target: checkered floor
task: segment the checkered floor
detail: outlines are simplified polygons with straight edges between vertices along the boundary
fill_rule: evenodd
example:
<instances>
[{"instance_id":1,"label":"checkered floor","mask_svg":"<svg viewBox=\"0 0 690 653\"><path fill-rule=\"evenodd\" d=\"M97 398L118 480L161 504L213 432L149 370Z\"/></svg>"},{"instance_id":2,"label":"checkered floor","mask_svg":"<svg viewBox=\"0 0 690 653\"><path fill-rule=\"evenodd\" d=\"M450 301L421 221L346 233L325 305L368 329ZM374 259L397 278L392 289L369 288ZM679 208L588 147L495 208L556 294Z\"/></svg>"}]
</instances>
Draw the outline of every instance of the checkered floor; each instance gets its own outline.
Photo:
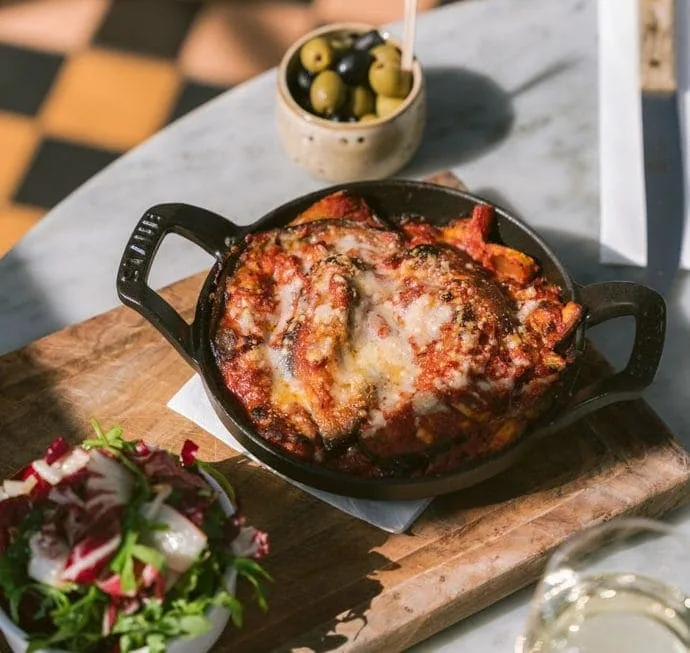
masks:
<instances>
[{"instance_id":1,"label":"checkered floor","mask_svg":"<svg viewBox=\"0 0 690 653\"><path fill-rule=\"evenodd\" d=\"M0 0L0 257L8 250L53 206L110 162L172 121L225 90L277 64L286 47L301 34L320 24L342 20L355 20L379 24L401 18L404 0L101 0ZM446 3L442 0L417 0L421 11Z\"/></svg>"}]
</instances>

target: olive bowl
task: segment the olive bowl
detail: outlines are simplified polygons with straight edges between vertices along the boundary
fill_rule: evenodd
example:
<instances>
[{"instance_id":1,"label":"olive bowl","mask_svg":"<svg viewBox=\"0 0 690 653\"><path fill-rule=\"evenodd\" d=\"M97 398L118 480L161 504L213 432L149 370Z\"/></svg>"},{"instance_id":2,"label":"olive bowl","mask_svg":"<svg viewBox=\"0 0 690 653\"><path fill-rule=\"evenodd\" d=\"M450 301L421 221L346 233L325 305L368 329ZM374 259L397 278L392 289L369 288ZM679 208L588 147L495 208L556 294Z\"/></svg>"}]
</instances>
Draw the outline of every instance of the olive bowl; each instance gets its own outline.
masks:
<instances>
[{"instance_id":1,"label":"olive bowl","mask_svg":"<svg viewBox=\"0 0 690 653\"><path fill-rule=\"evenodd\" d=\"M290 81L296 75L301 47L313 38L321 36L336 37L360 34L376 29L370 25L362 23L332 23L309 32L295 42L284 55L278 67L276 118L279 138L288 157L315 177L332 182L347 182L388 177L400 170L412 157L420 145L426 121L426 97L422 67L417 60L413 61L411 90L398 108L394 112L370 122L339 122L318 116L301 106L293 94ZM385 41L401 47L400 41L385 31L380 31Z\"/></svg>"}]
</instances>

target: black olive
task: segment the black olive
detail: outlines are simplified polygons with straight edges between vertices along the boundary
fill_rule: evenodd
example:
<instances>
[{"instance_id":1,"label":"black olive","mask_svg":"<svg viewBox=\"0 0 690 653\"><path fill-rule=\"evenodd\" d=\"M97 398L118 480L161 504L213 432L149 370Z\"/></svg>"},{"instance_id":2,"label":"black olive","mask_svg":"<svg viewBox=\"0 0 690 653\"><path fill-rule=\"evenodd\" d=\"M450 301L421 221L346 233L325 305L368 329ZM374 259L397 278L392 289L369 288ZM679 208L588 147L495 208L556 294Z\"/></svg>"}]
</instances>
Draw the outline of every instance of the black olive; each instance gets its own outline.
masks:
<instances>
[{"instance_id":1,"label":"black olive","mask_svg":"<svg viewBox=\"0 0 690 653\"><path fill-rule=\"evenodd\" d=\"M293 97L299 106L307 112L314 113L309 97L310 96L299 89L297 89L296 92L293 92Z\"/></svg>"},{"instance_id":2,"label":"black olive","mask_svg":"<svg viewBox=\"0 0 690 653\"><path fill-rule=\"evenodd\" d=\"M341 123L346 122L357 122L358 120L356 116L352 115L347 106L344 106L338 111L334 114L328 116L328 119L332 121Z\"/></svg>"},{"instance_id":3,"label":"black olive","mask_svg":"<svg viewBox=\"0 0 690 653\"><path fill-rule=\"evenodd\" d=\"M314 75L310 74L307 70L302 67L299 67L295 76L295 84L297 88L304 92L308 94L310 88L314 77Z\"/></svg>"},{"instance_id":4,"label":"black olive","mask_svg":"<svg viewBox=\"0 0 690 653\"><path fill-rule=\"evenodd\" d=\"M288 76L287 81L288 88L291 95L299 104L299 97L305 94L303 90L299 86L297 82L296 76Z\"/></svg>"},{"instance_id":5,"label":"black olive","mask_svg":"<svg viewBox=\"0 0 690 653\"><path fill-rule=\"evenodd\" d=\"M335 122L350 122L350 116L346 113L341 111L330 116L329 115L329 119Z\"/></svg>"},{"instance_id":6,"label":"black olive","mask_svg":"<svg viewBox=\"0 0 690 653\"><path fill-rule=\"evenodd\" d=\"M336 72L343 78L345 82L351 85L359 85L367 83L369 67L373 60L373 56L367 51L353 50L348 51L340 58L335 67Z\"/></svg>"},{"instance_id":7,"label":"black olive","mask_svg":"<svg viewBox=\"0 0 690 653\"><path fill-rule=\"evenodd\" d=\"M384 40L380 33L376 30L372 30L365 33L356 38L353 44L353 49L367 51L377 45L384 43Z\"/></svg>"}]
</instances>

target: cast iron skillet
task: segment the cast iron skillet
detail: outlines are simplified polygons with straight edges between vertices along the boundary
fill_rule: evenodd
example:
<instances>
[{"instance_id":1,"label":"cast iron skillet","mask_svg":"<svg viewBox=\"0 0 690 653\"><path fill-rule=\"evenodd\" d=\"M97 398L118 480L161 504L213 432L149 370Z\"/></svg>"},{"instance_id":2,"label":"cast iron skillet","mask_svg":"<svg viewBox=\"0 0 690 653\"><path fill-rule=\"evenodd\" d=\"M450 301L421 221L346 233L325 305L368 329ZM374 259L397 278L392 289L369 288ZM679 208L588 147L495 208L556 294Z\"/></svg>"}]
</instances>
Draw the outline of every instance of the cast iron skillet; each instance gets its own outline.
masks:
<instances>
[{"instance_id":1,"label":"cast iron skillet","mask_svg":"<svg viewBox=\"0 0 690 653\"><path fill-rule=\"evenodd\" d=\"M270 212L250 227L241 227L207 210L183 204L163 204L152 207L140 219L124 251L117 277L117 290L121 301L150 321L200 375L215 413L238 441L258 459L281 474L311 486L339 494L374 499L412 499L447 493L478 483L510 467L537 441L605 405L637 398L653 380L662 354L666 325L664 301L660 295L643 285L625 282L610 282L581 286L575 284L554 254L530 228L501 208L496 207L496 226L492 238L535 257L547 278L561 287L566 297L586 306L586 316L570 344L576 357L560 385L555 410L501 452L452 473L438 477L365 479L326 469L294 459L266 442L255 432L239 402L226 389L214 361L211 343L217 320L223 309L224 278L233 268L235 260L227 255L229 245L245 233L283 226L311 204L329 193L345 188L364 197L379 214L386 217L413 213L438 224L471 212L474 205L484 201L468 193L422 182L386 180L354 183L324 189L291 201ZM194 321L189 326L162 297L147 285L149 271L159 245L167 233L177 233L202 247L217 259L199 294ZM573 389L585 344L585 331L591 326L621 316L634 316L636 325L634 344L626 368L573 395Z\"/></svg>"}]
</instances>

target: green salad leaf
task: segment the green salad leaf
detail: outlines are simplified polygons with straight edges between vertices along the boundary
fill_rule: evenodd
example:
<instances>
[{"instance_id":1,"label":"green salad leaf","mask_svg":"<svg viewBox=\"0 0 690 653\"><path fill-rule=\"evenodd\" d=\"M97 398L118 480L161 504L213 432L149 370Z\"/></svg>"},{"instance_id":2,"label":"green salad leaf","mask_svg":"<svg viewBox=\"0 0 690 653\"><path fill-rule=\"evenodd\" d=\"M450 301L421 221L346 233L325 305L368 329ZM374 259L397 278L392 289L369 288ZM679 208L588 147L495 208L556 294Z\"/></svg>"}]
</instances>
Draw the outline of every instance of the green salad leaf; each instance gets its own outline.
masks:
<instances>
[{"instance_id":1,"label":"green salad leaf","mask_svg":"<svg viewBox=\"0 0 690 653\"><path fill-rule=\"evenodd\" d=\"M103 640L101 631L102 615L107 603L107 596L92 584L84 591L78 591L71 594L63 594L64 598L50 612L50 618L57 630L48 636L31 637L29 646L28 653L42 649L63 648L74 651L90 651Z\"/></svg>"},{"instance_id":2,"label":"green salad leaf","mask_svg":"<svg viewBox=\"0 0 690 653\"><path fill-rule=\"evenodd\" d=\"M256 560L249 558L237 557L232 562L233 567L237 571L239 576L244 578L251 583L255 591L255 596L258 604L261 609L266 610L268 606L267 601L265 581L273 581L271 577Z\"/></svg>"},{"instance_id":3,"label":"green salad leaf","mask_svg":"<svg viewBox=\"0 0 690 653\"><path fill-rule=\"evenodd\" d=\"M145 475L139 467L127 457L126 452L132 453L136 451L136 443L124 440L122 436L124 430L118 426L114 426L105 433L97 419L93 418L91 422L97 438L86 439L80 444L86 451L96 448L106 450L133 474L135 478L138 492L135 494L141 503L145 502L151 495L149 484Z\"/></svg>"},{"instance_id":4,"label":"green salad leaf","mask_svg":"<svg viewBox=\"0 0 690 653\"><path fill-rule=\"evenodd\" d=\"M209 463L197 460L195 463L197 468L205 472L216 481L229 498L232 503L235 504L236 500L234 489L225 476L212 465Z\"/></svg>"},{"instance_id":5,"label":"green salad leaf","mask_svg":"<svg viewBox=\"0 0 690 653\"><path fill-rule=\"evenodd\" d=\"M189 569L178 578L162 597L138 585L142 565L150 565L160 573L166 573L167 562L163 553L148 544L147 532L168 528L146 518L141 507L155 495L155 489L136 461L137 443L125 441L121 427L114 427L106 431L93 419L94 436L84 441L83 446L87 451L96 448L107 452L133 473L134 485L132 497L121 511L122 536L120 544L108 563L107 572L118 576L124 601L135 601L134 611L121 609L117 599L103 591L95 584L66 584L59 588L36 582L27 575L30 558L29 540L44 524L44 511L41 504L31 509L13 534L11 542L0 555L0 599L14 621L21 625L28 615L30 633L29 653L48 648L60 648L87 653L99 653L119 646L120 653L127 653L148 645L149 653L163 653L170 638L194 638L209 630L208 611L216 605L228 609L233 625L240 627L243 621L243 604L225 586L226 575L232 570L254 588L256 602L263 611L267 608L266 584L272 579L256 560L234 556L227 540L226 516L212 492L199 489L198 495L206 507L203 528L209 543ZM208 463L195 460L194 466L216 480L234 503L235 495L227 479ZM114 605L117 609L108 636L103 635L104 616Z\"/></svg>"}]
</instances>

